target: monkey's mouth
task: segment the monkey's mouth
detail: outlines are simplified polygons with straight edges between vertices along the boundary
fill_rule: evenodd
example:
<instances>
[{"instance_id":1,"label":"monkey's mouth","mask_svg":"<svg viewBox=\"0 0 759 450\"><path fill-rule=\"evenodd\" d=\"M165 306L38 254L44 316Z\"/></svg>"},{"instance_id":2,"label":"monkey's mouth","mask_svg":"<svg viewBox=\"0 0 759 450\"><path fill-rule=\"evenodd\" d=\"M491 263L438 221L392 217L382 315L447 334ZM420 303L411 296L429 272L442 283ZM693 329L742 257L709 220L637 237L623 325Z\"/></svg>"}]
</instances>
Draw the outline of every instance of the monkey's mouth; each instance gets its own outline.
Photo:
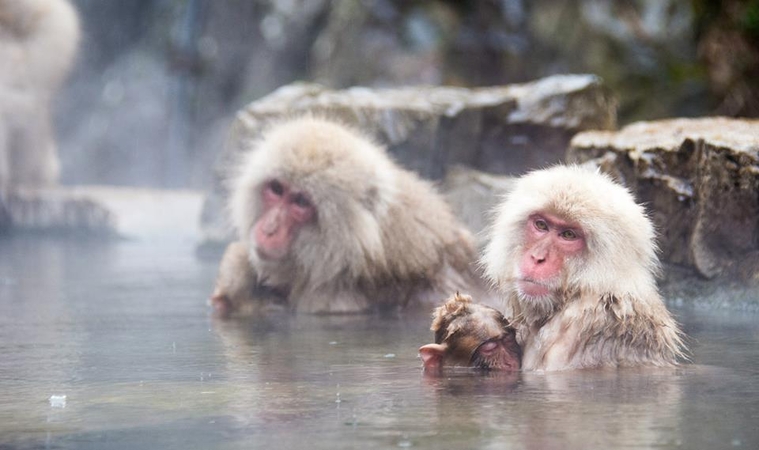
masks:
<instances>
[{"instance_id":1,"label":"monkey's mouth","mask_svg":"<svg viewBox=\"0 0 759 450\"><path fill-rule=\"evenodd\" d=\"M265 263L269 262L274 263L279 261L285 258L286 253L274 252L265 250L260 247L256 246L255 251L257 257L260 261Z\"/></svg>"},{"instance_id":2,"label":"monkey's mouth","mask_svg":"<svg viewBox=\"0 0 759 450\"><path fill-rule=\"evenodd\" d=\"M521 294L530 297L540 297L548 295L554 290L550 283L547 283L528 278L523 278L517 281L517 287L520 293Z\"/></svg>"}]
</instances>

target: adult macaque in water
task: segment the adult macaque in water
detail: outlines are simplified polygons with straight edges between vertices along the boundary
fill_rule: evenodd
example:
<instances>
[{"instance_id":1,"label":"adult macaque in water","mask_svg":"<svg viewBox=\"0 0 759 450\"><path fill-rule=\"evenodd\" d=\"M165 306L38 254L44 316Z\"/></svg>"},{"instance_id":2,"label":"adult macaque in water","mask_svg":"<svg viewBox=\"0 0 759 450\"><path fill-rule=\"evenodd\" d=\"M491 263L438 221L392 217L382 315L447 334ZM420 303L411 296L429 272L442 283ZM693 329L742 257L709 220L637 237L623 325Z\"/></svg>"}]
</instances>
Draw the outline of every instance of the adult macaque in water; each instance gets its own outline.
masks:
<instances>
[{"instance_id":1,"label":"adult macaque in water","mask_svg":"<svg viewBox=\"0 0 759 450\"><path fill-rule=\"evenodd\" d=\"M431 329L435 334L435 343L422 346L419 350L426 371L437 371L445 365L509 371L520 370L521 350L516 341L516 333L502 313L493 308L472 302L471 297L457 293L454 297L434 310Z\"/></svg>"},{"instance_id":2,"label":"adult macaque in water","mask_svg":"<svg viewBox=\"0 0 759 450\"><path fill-rule=\"evenodd\" d=\"M386 308L428 304L457 290L478 292L480 281L471 268L476 256L471 235L453 216L449 208L430 184L396 165L379 146L355 130L328 120L312 117L302 117L270 127L249 153L232 187L230 208L240 241L231 244L222 260L219 276L211 301L218 314L252 313L271 303L267 299L279 300L292 310L311 313L353 313Z\"/></svg>"},{"instance_id":3,"label":"adult macaque in water","mask_svg":"<svg viewBox=\"0 0 759 450\"><path fill-rule=\"evenodd\" d=\"M556 370L598 367L645 366L673 366L684 353L681 331L663 303L656 286L655 275L659 269L652 224L627 190L604 175L577 167L559 166L533 172L521 178L498 209L483 258L486 273L506 299L523 353L523 369Z\"/></svg>"},{"instance_id":4,"label":"adult macaque in water","mask_svg":"<svg viewBox=\"0 0 759 450\"><path fill-rule=\"evenodd\" d=\"M78 18L76 12L68 2L63 0L0 0L0 190L19 185L43 186L57 182L59 167L50 114L50 101L71 67L76 51L79 38Z\"/></svg>"}]
</instances>

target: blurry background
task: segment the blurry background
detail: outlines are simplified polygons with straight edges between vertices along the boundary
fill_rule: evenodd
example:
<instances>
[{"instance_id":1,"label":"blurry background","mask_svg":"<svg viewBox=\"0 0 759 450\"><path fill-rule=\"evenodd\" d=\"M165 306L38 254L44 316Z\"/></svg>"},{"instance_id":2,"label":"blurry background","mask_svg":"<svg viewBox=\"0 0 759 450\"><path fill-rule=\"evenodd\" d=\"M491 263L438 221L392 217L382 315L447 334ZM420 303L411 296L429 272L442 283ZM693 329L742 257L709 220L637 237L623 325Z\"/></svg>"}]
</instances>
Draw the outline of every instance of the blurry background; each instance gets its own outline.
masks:
<instances>
[{"instance_id":1,"label":"blurry background","mask_svg":"<svg viewBox=\"0 0 759 450\"><path fill-rule=\"evenodd\" d=\"M64 184L105 184L205 188L211 183L211 167L235 110L281 86L298 80L319 82L329 87L441 84L472 87L521 82L557 73L593 73L601 76L620 99L619 124L675 116L725 115L759 117L759 0L492 0L470 1L438 0L224 0L72 0L81 15L83 36L76 66L56 102L55 119Z\"/></svg>"}]
</instances>

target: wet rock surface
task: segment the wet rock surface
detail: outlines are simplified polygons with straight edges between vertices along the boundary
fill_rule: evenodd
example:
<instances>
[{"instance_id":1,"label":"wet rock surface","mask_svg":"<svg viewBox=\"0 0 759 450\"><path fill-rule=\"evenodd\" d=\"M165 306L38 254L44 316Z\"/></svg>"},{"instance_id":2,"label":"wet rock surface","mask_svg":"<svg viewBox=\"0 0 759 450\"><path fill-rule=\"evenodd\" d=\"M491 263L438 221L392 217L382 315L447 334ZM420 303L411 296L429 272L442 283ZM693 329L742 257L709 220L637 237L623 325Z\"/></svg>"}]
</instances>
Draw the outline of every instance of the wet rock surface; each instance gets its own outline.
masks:
<instances>
[{"instance_id":1,"label":"wet rock surface","mask_svg":"<svg viewBox=\"0 0 759 450\"><path fill-rule=\"evenodd\" d=\"M616 101L597 77L589 75L564 75L545 78L531 83L486 88L424 87L381 89L357 88L335 91L313 84L295 84L286 86L240 111L232 127L226 148L216 161L214 187L206 202L201 225L209 241L226 241L230 235L222 207L226 193L224 183L242 150L248 148L267 124L290 116L307 113L325 115L362 129L384 145L397 161L428 179L441 180L446 176L447 168L454 164L460 164L498 174L515 174L561 160L572 136L580 131L592 129L613 129L616 124Z\"/></svg>"},{"instance_id":2,"label":"wet rock surface","mask_svg":"<svg viewBox=\"0 0 759 450\"><path fill-rule=\"evenodd\" d=\"M574 137L567 155L568 162L584 162L597 165L631 188L639 201L645 203L658 229L662 260L692 268L705 278L737 279L759 285L759 121L715 118L677 119L632 124L617 132L585 132Z\"/></svg>"},{"instance_id":3,"label":"wet rock surface","mask_svg":"<svg viewBox=\"0 0 759 450\"><path fill-rule=\"evenodd\" d=\"M202 192L193 190L174 190L105 186L70 186L45 189L19 189L0 198L0 230L15 234L32 233L116 239L198 242L199 230L197 219L200 214L203 198Z\"/></svg>"},{"instance_id":4,"label":"wet rock surface","mask_svg":"<svg viewBox=\"0 0 759 450\"><path fill-rule=\"evenodd\" d=\"M63 188L18 188L0 195L0 231L57 233L87 236L116 236L116 231L113 214L101 204L88 197Z\"/></svg>"},{"instance_id":5,"label":"wet rock surface","mask_svg":"<svg viewBox=\"0 0 759 450\"><path fill-rule=\"evenodd\" d=\"M442 193L455 212L457 217L474 233L478 244L482 246L485 242L485 231L490 222L492 210L513 185L516 177L501 175L495 175L471 169L464 166L455 166L450 168L440 187Z\"/></svg>"}]
</instances>

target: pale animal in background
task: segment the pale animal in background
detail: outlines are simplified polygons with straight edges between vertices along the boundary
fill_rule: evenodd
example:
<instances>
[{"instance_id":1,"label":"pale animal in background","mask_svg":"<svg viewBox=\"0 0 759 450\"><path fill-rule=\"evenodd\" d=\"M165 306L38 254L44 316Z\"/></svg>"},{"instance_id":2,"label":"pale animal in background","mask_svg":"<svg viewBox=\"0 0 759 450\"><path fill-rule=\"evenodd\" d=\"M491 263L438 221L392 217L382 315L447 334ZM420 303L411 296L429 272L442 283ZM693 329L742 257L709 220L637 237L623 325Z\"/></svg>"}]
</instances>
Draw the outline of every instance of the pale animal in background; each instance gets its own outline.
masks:
<instances>
[{"instance_id":1,"label":"pale animal in background","mask_svg":"<svg viewBox=\"0 0 759 450\"><path fill-rule=\"evenodd\" d=\"M51 101L74 62L80 35L78 15L73 7L66 0L0 0L0 190L20 185L35 186L47 186L58 182L59 165L51 117Z\"/></svg>"},{"instance_id":2,"label":"pale animal in background","mask_svg":"<svg viewBox=\"0 0 759 450\"><path fill-rule=\"evenodd\" d=\"M230 211L240 240L230 245L223 259L211 303L219 315L255 313L273 301L295 311L311 313L352 313L431 305L457 291L481 293L482 282L475 272L477 256L472 236L456 219L447 205L431 184L393 162L384 149L355 129L324 118L305 116L278 123L266 130L259 142L252 146L231 186Z\"/></svg>"},{"instance_id":3,"label":"pale animal in background","mask_svg":"<svg viewBox=\"0 0 759 450\"><path fill-rule=\"evenodd\" d=\"M489 370L516 371L520 370L521 350L516 341L516 332L501 312L493 308L473 302L471 297L457 293L453 297L434 310L431 329L435 334L435 344L426 344L419 349L425 371L434 373L441 370L444 366L458 366Z\"/></svg>"},{"instance_id":4,"label":"pale animal in background","mask_svg":"<svg viewBox=\"0 0 759 450\"><path fill-rule=\"evenodd\" d=\"M506 300L507 314L518 331L518 341L523 351L522 367L526 370L560 370L599 367L649 366L672 366L685 356L682 333L660 297L655 278L659 268L653 227L642 207L635 202L629 191L605 175L576 166L558 166L530 173L518 180L514 188L498 208L482 260L486 273Z\"/></svg>"}]
</instances>

